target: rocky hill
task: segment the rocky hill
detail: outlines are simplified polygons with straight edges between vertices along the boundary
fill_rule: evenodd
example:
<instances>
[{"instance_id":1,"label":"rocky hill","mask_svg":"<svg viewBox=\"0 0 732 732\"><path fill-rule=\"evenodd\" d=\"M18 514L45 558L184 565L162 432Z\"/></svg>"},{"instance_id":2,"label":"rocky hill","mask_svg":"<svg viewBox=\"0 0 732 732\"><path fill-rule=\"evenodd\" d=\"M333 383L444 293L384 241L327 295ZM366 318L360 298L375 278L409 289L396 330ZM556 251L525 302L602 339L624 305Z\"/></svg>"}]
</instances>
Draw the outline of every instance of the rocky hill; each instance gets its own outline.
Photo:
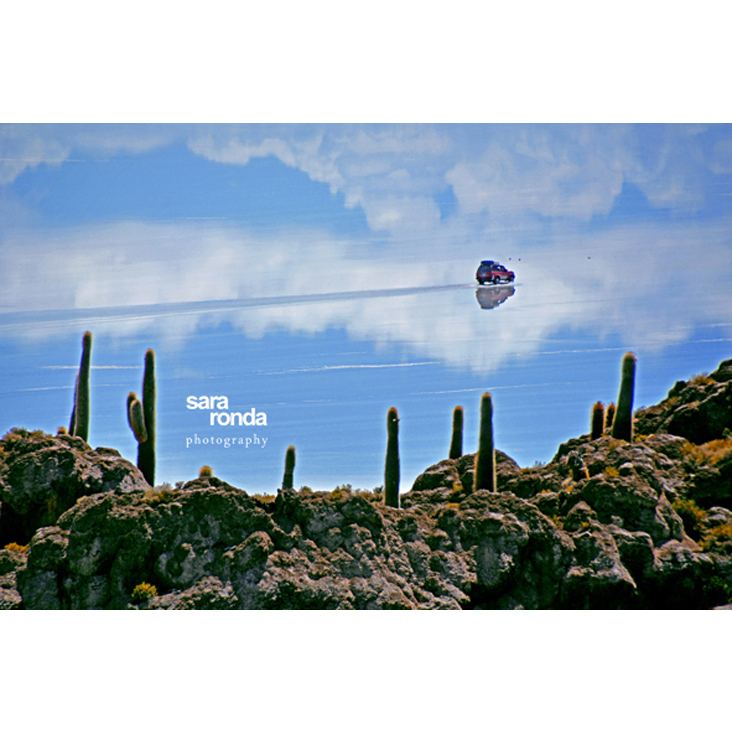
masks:
<instances>
[{"instance_id":1,"label":"rocky hill","mask_svg":"<svg viewBox=\"0 0 732 732\"><path fill-rule=\"evenodd\" d=\"M110 448L93 449L80 437L13 430L0 441L0 563L0 608L220 609L251 608L415 609L708 608L728 605L732 598L732 359L709 375L676 384L661 404L636 412L634 441L586 435L562 444L549 465L522 469L504 453L496 452L497 491L473 491L475 455L444 460L428 468L401 497L400 508L385 506L381 495L343 487L330 492L284 489L276 496L250 495L210 475L181 485L150 487L139 469Z\"/></svg>"}]
</instances>

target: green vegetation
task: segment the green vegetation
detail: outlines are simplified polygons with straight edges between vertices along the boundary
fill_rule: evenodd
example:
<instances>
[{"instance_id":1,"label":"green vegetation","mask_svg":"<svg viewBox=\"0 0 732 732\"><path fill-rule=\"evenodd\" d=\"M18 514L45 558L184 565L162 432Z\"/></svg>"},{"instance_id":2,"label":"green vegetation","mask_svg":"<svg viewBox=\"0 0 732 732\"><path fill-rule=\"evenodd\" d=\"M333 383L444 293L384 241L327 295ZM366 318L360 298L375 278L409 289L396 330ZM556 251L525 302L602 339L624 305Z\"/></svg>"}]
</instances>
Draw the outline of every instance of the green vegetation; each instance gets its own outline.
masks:
<instances>
[{"instance_id":1,"label":"green vegetation","mask_svg":"<svg viewBox=\"0 0 732 732\"><path fill-rule=\"evenodd\" d=\"M688 536L698 543L704 551L712 551L728 553L732 550L732 523L721 522L708 527L707 520L710 515L708 511L698 506L693 499L677 498L671 505L682 520L684 529Z\"/></svg>"},{"instance_id":2,"label":"green vegetation","mask_svg":"<svg viewBox=\"0 0 732 732\"><path fill-rule=\"evenodd\" d=\"M697 541L701 538L704 528L703 522L707 515L706 511L698 506L693 499L678 498L672 503L672 507L682 520L685 532L693 539Z\"/></svg>"},{"instance_id":3,"label":"green vegetation","mask_svg":"<svg viewBox=\"0 0 732 732\"><path fill-rule=\"evenodd\" d=\"M712 576L702 582L701 593L707 598L707 602L709 606L729 604L732 603L732 587L720 577L716 576Z\"/></svg>"},{"instance_id":4,"label":"green vegetation","mask_svg":"<svg viewBox=\"0 0 732 732\"><path fill-rule=\"evenodd\" d=\"M133 602L140 603L149 600L157 595L157 588L153 585L146 582L142 582L133 588L131 595Z\"/></svg>"}]
</instances>

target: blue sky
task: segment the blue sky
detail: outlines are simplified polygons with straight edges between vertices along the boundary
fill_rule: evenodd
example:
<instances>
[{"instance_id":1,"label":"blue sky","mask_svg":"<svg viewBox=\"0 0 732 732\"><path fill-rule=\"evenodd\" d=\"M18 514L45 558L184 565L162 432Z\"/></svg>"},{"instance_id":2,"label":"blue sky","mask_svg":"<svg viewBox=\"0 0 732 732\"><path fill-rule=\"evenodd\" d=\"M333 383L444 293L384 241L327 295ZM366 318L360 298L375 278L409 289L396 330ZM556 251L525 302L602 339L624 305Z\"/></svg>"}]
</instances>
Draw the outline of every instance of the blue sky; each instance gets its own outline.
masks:
<instances>
[{"instance_id":1,"label":"blue sky","mask_svg":"<svg viewBox=\"0 0 732 732\"><path fill-rule=\"evenodd\" d=\"M112 445L134 460L135 443L118 408L129 390L139 390L144 349L155 348L160 368L160 480L188 479L205 462L236 486L270 491L278 486L286 445L297 445L299 482L323 488L346 482L370 488L381 483L386 410L394 404L401 410L404 482L445 455L451 408L462 400L469 423L466 450L476 435L470 418L484 389L495 391L498 446L524 464L549 459L560 441L584 432L592 401L615 399L620 358L626 349L639 353L638 404L658 401L676 380L713 367L730 354L732 249L732 127L725 125L6 125L0 126L0 339L2 346L1 431L17 425L53 431L67 421L82 332L95 334L91 443ZM184 448L185 437L202 432L204 415L187 412L184 398L213 390L241 409L254 407L268 413L267 444L260 452ZM516 294L493 310L482 310L476 301L474 271L482 258L497 258L517 270Z\"/></svg>"}]
</instances>

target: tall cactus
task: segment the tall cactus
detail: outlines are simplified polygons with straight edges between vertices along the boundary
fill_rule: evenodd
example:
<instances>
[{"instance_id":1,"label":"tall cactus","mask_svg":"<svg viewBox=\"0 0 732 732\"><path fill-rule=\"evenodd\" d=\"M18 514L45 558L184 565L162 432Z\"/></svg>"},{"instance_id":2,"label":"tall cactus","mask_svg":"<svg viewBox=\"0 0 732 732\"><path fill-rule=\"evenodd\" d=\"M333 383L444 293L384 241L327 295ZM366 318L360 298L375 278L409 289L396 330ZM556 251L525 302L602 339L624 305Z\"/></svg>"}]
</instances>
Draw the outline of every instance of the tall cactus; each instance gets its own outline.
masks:
<instances>
[{"instance_id":1,"label":"tall cactus","mask_svg":"<svg viewBox=\"0 0 732 732\"><path fill-rule=\"evenodd\" d=\"M463 435L464 411L461 406L456 406L453 411L452 428L452 432L449 456L450 459L457 459L462 456L463 446Z\"/></svg>"},{"instance_id":2,"label":"tall cactus","mask_svg":"<svg viewBox=\"0 0 732 732\"><path fill-rule=\"evenodd\" d=\"M154 487L156 455L155 445L156 439L156 390L155 367L155 355L153 349L147 349L145 356L142 395L142 403L132 391L127 398L127 412L128 422L138 442L138 456L137 465L150 485Z\"/></svg>"},{"instance_id":3,"label":"tall cactus","mask_svg":"<svg viewBox=\"0 0 732 732\"><path fill-rule=\"evenodd\" d=\"M82 354L80 366L76 380L73 405L69 430L69 434L78 436L88 442L90 418L90 367L92 340L92 332L86 331L82 339Z\"/></svg>"},{"instance_id":4,"label":"tall cactus","mask_svg":"<svg viewBox=\"0 0 732 732\"><path fill-rule=\"evenodd\" d=\"M591 440L595 440L602 436L604 428L604 406L602 402L598 401L593 405L591 423Z\"/></svg>"},{"instance_id":5,"label":"tall cactus","mask_svg":"<svg viewBox=\"0 0 732 732\"><path fill-rule=\"evenodd\" d=\"M621 380L617 406L612 428L612 434L614 438L633 442L633 405L636 363L637 359L634 353L630 352L624 355L622 363Z\"/></svg>"},{"instance_id":6,"label":"tall cactus","mask_svg":"<svg viewBox=\"0 0 732 732\"><path fill-rule=\"evenodd\" d=\"M385 463L384 486L384 503L388 506L399 508L399 494L400 468L398 438L398 430L399 418L397 409L392 407L388 410L387 417L387 431L388 437Z\"/></svg>"},{"instance_id":7,"label":"tall cactus","mask_svg":"<svg viewBox=\"0 0 732 732\"><path fill-rule=\"evenodd\" d=\"M614 403L612 403L607 406L605 417L605 423L604 432L611 432L616 409Z\"/></svg>"},{"instance_id":8,"label":"tall cactus","mask_svg":"<svg viewBox=\"0 0 732 732\"><path fill-rule=\"evenodd\" d=\"M286 451L285 460L285 466L282 484L282 489L285 490L292 489L294 482L294 470L296 462L296 451L294 446L289 446Z\"/></svg>"},{"instance_id":9,"label":"tall cactus","mask_svg":"<svg viewBox=\"0 0 732 732\"><path fill-rule=\"evenodd\" d=\"M492 421L493 414L492 395L487 392L482 395L481 401L480 416L479 449L475 461L474 491L485 490L496 493L496 480L493 426Z\"/></svg>"}]
</instances>

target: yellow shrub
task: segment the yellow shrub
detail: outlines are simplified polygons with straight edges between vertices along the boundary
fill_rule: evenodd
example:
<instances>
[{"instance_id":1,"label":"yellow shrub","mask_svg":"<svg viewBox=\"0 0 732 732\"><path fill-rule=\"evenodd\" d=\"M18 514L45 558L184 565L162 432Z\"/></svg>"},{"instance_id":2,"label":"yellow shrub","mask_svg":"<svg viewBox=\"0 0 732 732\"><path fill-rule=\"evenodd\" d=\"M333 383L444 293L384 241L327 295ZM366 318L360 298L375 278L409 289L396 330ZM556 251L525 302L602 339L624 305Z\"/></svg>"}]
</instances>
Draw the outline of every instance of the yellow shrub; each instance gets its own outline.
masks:
<instances>
[{"instance_id":1,"label":"yellow shrub","mask_svg":"<svg viewBox=\"0 0 732 732\"><path fill-rule=\"evenodd\" d=\"M692 539L697 540L700 538L703 528L703 522L707 515L706 511L698 506L693 499L677 498L672 504L673 508L682 520L686 532Z\"/></svg>"},{"instance_id":2,"label":"yellow shrub","mask_svg":"<svg viewBox=\"0 0 732 732\"><path fill-rule=\"evenodd\" d=\"M719 548L723 544L732 541L732 524L726 523L719 524L706 531L699 542L703 549L708 550Z\"/></svg>"},{"instance_id":3,"label":"yellow shrub","mask_svg":"<svg viewBox=\"0 0 732 732\"><path fill-rule=\"evenodd\" d=\"M694 461L699 465L708 464L714 465L724 458L732 452L732 439L728 438L724 438L710 441L701 445L696 445L692 443L687 443L682 447L682 451L685 456Z\"/></svg>"},{"instance_id":4,"label":"yellow shrub","mask_svg":"<svg viewBox=\"0 0 732 732\"><path fill-rule=\"evenodd\" d=\"M554 523L557 528L563 530L564 528L564 518L558 515L551 515L553 516L549 517L552 522L553 523Z\"/></svg>"},{"instance_id":5,"label":"yellow shrub","mask_svg":"<svg viewBox=\"0 0 732 732\"><path fill-rule=\"evenodd\" d=\"M26 553L28 550L28 545L20 545L16 542L12 542L7 544L4 548L11 551L22 553Z\"/></svg>"},{"instance_id":6,"label":"yellow shrub","mask_svg":"<svg viewBox=\"0 0 732 732\"><path fill-rule=\"evenodd\" d=\"M144 502L151 506L163 503L168 503L176 499L176 492L169 488L164 488L159 491L153 488L146 490L143 498Z\"/></svg>"},{"instance_id":7,"label":"yellow shrub","mask_svg":"<svg viewBox=\"0 0 732 732\"><path fill-rule=\"evenodd\" d=\"M133 602L142 602L148 600L157 595L157 590L155 586L146 582L142 582L135 587L132 591L131 595Z\"/></svg>"},{"instance_id":8,"label":"yellow shrub","mask_svg":"<svg viewBox=\"0 0 732 732\"><path fill-rule=\"evenodd\" d=\"M696 386L703 386L715 383L714 379L710 378L707 373L703 372L699 374L694 376L689 380L688 384Z\"/></svg>"}]
</instances>

